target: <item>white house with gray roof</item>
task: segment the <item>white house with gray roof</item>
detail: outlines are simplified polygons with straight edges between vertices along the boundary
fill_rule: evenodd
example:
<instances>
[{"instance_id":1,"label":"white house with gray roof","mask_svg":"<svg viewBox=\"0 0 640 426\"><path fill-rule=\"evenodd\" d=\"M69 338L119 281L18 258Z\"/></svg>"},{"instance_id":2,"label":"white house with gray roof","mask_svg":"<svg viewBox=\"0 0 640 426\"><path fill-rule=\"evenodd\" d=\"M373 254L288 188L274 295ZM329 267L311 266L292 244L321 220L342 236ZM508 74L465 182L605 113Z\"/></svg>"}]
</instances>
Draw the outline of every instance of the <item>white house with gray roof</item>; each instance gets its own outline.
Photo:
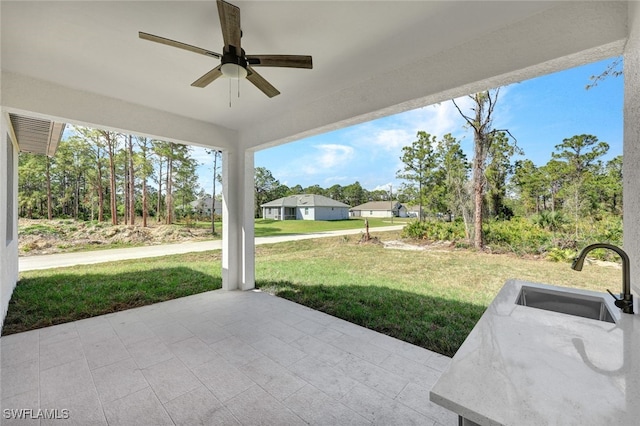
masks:
<instances>
[{"instance_id":1,"label":"white house with gray roof","mask_svg":"<svg viewBox=\"0 0 640 426\"><path fill-rule=\"evenodd\" d=\"M396 201L372 201L356 206L350 209L351 215L353 217L379 217L383 218L388 217L407 217L406 208L400 203Z\"/></svg>"},{"instance_id":2,"label":"white house with gray roof","mask_svg":"<svg viewBox=\"0 0 640 426\"><path fill-rule=\"evenodd\" d=\"M262 217L266 219L287 220L341 220L349 218L349 210L350 206L346 204L321 195L309 194L300 194L277 199L261 205L262 211Z\"/></svg>"}]
</instances>

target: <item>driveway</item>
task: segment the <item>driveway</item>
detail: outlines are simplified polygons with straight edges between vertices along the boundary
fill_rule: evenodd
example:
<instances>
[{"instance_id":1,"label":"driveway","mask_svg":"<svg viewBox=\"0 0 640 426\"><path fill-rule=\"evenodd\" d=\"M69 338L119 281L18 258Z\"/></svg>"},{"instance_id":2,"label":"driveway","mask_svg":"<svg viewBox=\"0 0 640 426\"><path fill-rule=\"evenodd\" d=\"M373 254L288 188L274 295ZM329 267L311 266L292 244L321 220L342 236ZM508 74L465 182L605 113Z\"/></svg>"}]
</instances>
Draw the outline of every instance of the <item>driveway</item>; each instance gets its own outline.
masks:
<instances>
[{"instance_id":1,"label":"driveway","mask_svg":"<svg viewBox=\"0 0 640 426\"><path fill-rule=\"evenodd\" d=\"M131 259L137 259L214 250L220 250L222 246L222 240L211 240L185 243L128 248L57 254L22 257L19 258L19 272L26 271L109 262ZM290 241L358 234L363 233L362 229L331 231L303 234L279 236L261 237L255 239L255 245L278 243L286 241ZM370 232L377 232L401 230L405 224L375 228L371 228Z\"/></svg>"}]
</instances>

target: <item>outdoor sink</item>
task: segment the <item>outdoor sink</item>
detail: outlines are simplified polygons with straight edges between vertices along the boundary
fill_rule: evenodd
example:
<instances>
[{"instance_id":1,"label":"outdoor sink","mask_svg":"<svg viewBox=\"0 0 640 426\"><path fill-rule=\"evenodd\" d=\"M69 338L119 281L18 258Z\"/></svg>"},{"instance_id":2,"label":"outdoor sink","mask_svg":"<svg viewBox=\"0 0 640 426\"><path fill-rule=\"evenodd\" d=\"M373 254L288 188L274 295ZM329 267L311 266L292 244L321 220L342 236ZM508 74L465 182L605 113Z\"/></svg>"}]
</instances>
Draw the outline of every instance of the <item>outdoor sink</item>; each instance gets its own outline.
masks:
<instances>
[{"instance_id":1,"label":"outdoor sink","mask_svg":"<svg viewBox=\"0 0 640 426\"><path fill-rule=\"evenodd\" d=\"M516 301L516 304L550 311L613 323L616 323L604 299L600 297L580 294L576 293L526 286L522 286Z\"/></svg>"}]
</instances>

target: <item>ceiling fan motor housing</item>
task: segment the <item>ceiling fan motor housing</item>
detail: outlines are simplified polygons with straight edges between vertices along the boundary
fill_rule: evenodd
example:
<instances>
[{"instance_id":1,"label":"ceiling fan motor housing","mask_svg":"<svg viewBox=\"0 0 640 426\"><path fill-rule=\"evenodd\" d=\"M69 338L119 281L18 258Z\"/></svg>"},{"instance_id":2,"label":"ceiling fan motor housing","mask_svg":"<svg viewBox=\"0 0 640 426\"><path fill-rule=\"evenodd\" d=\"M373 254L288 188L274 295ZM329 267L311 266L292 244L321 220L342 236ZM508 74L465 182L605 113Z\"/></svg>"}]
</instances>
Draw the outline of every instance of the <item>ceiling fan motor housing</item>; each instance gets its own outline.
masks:
<instances>
[{"instance_id":1,"label":"ceiling fan motor housing","mask_svg":"<svg viewBox=\"0 0 640 426\"><path fill-rule=\"evenodd\" d=\"M237 55L235 46L230 45L223 48L223 54L221 60L222 65L230 63L234 64L246 69L248 64L245 57L245 53L244 49L241 49L241 55Z\"/></svg>"}]
</instances>

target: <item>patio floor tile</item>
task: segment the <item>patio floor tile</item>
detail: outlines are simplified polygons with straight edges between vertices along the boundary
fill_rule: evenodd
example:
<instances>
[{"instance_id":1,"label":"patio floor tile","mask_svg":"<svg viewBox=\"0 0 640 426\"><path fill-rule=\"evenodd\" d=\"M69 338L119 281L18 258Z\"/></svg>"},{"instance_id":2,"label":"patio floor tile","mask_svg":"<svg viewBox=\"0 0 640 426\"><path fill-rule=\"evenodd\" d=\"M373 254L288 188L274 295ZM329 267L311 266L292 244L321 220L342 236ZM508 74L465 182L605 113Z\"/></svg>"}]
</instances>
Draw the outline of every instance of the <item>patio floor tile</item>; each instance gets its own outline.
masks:
<instances>
[{"instance_id":1,"label":"patio floor tile","mask_svg":"<svg viewBox=\"0 0 640 426\"><path fill-rule=\"evenodd\" d=\"M99 368L130 357L128 352L119 338L117 337L108 338L104 340L97 341L87 344L83 344L86 359L90 369Z\"/></svg>"},{"instance_id":2,"label":"patio floor tile","mask_svg":"<svg viewBox=\"0 0 640 426\"><path fill-rule=\"evenodd\" d=\"M306 385L307 382L293 374L289 370L266 357L247 364L243 367L242 372L259 385L266 391L280 401L288 397Z\"/></svg>"},{"instance_id":3,"label":"patio floor tile","mask_svg":"<svg viewBox=\"0 0 640 426\"><path fill-rule=\"evenodd\" d=\"M152 338L130 344L127 348L128 352L135 361L139 368L146 368L158 363L169 360L175 356L168 348L166 344L157 337L152 337Z\"/></svg>"},{"instance_id":4,"label":"patio floor tile","mask_svg":"<svg viewBox=\"0 0 640 426\"><path fill-rule=\"evenodd\" d=\"M58 365L77 360L83 360L85 356L79 336L59 342L52 342L46 345L40 345L40 370L45 370Z\"/></svg>"},{"instance_id":5,"label":"patio floor tile","mask_svg":"<svg viewBox=\"0 0 640 426\"><path fill-rule=\"evenodd\" d=\"M182 361L186 367L192 369L200 365L204 364L217 358L219 355L200 339L193 337L170 345L169 346L170 351Z\"/></svg>"},{"instance_id":6,"label":"patio floor tile","mask_svg":"<svg viewBox=\"0 0 640 426\"><path fill-rule=\"evenodd\" d=\"M178 358L172 358L142 370L142 373L154 391L160 402L164 403L199 387L201 383Z\"/></svg>"},{"instance_id":7,"label":"patio floor tile","mask_svg":"<svg viewBox=\"0 0 640 426\"><path fill-rule=\"evenodd\" d=\"M231 412L242 424L251 425L269 425L278 426L285 425L289 426L302 425L306 425L305 421L261 388L257 386L254 386L231 399L225 404Z\"/></svg>"},{"instance_id":8,"label":"patio floor tile","mask_svg":"<svg viewBox=\"0 0 640 426\"><path fill-rule=\"evenodd\" d=\"M37 359L35 360L29 360L16 364L7 367L3 366L0 370L0 380L1 384L0 388L2 400L13 397L22 393L39 389L39 364Z\"/></svg>"},{"instance_id":9,"label":"patio floor tile","mask_svg":"<svg viewBox=\"0 0 640 426\"><path fill-rule=\"evenodd\" d=\"M458 416L438 405L433 403L429 399L429 392L430 388L426 388L411 382L400 394L397 399L399 401L418 412L442 424L454 424L457 422Z\"/></svg>"},{"instance_id":10,"label":"patio floor tile","mask_svg":"<svg viewBox=\"0 0 640 426\"><path fill-rule=\"evenodd\" d=\"M423 415L412 409L362 384L358 384L339 402L341 402L369 420L374 424L381 425L387 425L391 424L396 425L427 425L432 426L435 424L435 420Z\"/></svg>"},{"instance_id":11,"label":"patio floor tile","mask_svg":"<svg viewBox=\"0 0 640 426\"><path fill-rule=\"evenodd\" d=\"M48 406L50 410L54 410L54 414L58 418L42 419L40 425L43 426L58 426L62 423L66 426L106 426L107 422L102 407L99 397L95 391L91 391L76 395L68 396L52 402ZM65 410L68 417L65 420Z\"/></svg>"},{"instance_id":12,"label":"patio floor tile","mask_svg":"<svg viewBox=\"0 0 640 426\"><path fill-rule=\"evenodd\" d=\"M284 404L297 414L304 420L312 425L370 425L371 421L360 415L343 404L330 397L311 385L306 386L285 400Z\"/></svg>"},{"instance_id":13,"label":"patio floor tile","mask_svg":"<svg viewBox=\"0 0 640 426\"><path fill-rule=\"evenodd\" d=\"M40 403L45 406L49 403L71 396L87 392L94 391L94 386L92 378L86 359L81 359L47 369L40 372Z\"/></svg>"},{"instance_id":14,"label":"patio floor tile","mask_svg":"<svg viewBox=\"0 0 640 426\"><path fill-rule=\"evenodd\" d=\"M448 358L299 305L258 291L228 292L219 290L130 310L3 337L0 341L0 371L2 407L12 409L68 410L68 419L3 419L2 425L97 425L191 425L202 424L255 425L414 424L427 425L455 423L456 415L429 402L429 389L449 363Z\"/></svg>"},{"instance_id":15,"label":"patio floor tile","mask_svg":"<svg viewBox=\"0 0 640 426\"><path fill-rule=\"evenodd\" d=\"M195 368L193 372L198 378L220 401L224 402L255 385L255 382L250 379L238 369L223 360L215 360Z\"/></svg>"},{"instance_id":16,"label":"patio floor tile","mask_svg":"<svg viewBox=\"0 0 640 426\"><path fill-rule=\"evenodd\" d=\"M201 387L182 395L164 404L165 408L176 425L192 426L193 425L241 425L226 407L218 400L213 395L206 387L202 386Z\"/></svg>"},{"instance_id":17,"label":"patio floor tile","mask_svg":"<svg viewBox=\"0 0 640 426\"><path fill-rule=\"evenodd\" d=\"M128 358L121 361L96 369L91 372L99 396L101 400L107 402L119 399L149 386L149 384L143 375L140 369L132 358Z\"/></svg>"},{"instance_id":18,"label":"patio floor tile","mask_svg":"<svg viewBox=\"0 0 640 426\"><path fill-rule=\"evenodd\" d=\"M135 426L139 425L143 426L150 425L158 426L169 425L175 425L154 393L149 387L144 389L117 400L109 402L103 402L103 406L106 418L109 426Z\"/></svg>"},{"instance_id":19,"label":"patio floor tile","mask_svg":"<svg viewBox=\"0 0 640 426\"><path fill-rule=\"evenodd\" d=\"M26 332L2 337L2 344L0 354L0 364L2 368L29 361L38 362L39 354L39 329Z\"/></svg>"}]
</instances>

